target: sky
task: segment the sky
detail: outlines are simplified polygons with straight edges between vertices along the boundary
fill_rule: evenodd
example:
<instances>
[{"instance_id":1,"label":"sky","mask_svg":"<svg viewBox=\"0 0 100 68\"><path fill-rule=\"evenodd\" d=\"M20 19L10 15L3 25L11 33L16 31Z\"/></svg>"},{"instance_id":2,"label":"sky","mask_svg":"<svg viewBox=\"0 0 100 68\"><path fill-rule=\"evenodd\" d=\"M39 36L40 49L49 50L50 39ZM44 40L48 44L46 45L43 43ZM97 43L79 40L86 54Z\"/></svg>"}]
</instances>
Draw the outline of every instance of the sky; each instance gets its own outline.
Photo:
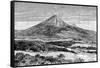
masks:
<instances>
[{"instance_id":1,"label":"sky","mask_svg":"<svg viewBox=\"0 0 100 68\"><path fill-rule=\"evenodd\" d=\"M23 30L35 25L43 21L52 16L56 14L58 16L64 21L67 23L72 24L74 24L80 27L87 29L96 31L96 7L79 6L65 5L49 4L47 4L33 3L17 2L15 4L15 15L14 13L15 17L15 29L18 30Z\"/></svg>"}]
</instances>

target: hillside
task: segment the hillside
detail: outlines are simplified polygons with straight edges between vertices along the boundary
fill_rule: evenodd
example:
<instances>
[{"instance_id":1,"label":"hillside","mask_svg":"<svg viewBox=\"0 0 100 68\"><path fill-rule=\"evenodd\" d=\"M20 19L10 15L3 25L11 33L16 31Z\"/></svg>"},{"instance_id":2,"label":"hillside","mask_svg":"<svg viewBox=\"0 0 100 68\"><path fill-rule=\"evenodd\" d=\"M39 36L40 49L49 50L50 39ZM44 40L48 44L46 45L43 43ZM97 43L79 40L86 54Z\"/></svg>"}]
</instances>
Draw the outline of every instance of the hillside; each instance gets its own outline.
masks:
<instances>
[{"instance_id":1,"label":"hillside","mask_svg":"<svg viewBox=\"0 0 100 68\"><path fill-rule=\"evenodd\" d=\"M96 32L88 30L83 29L76 26L70 25L66 23L60 18L56 15L54 15L49 18L40 23L35 26L33 26L25 30L16 30L15 33L15 38L20 38L18 37L23 38L23 37L26 38L30 37L33 38L45 38L50 39L50 38L65 39L71 38L74 39L79 39L84 41L95 42L96 42Z\"/></svg>"}]
</instances>

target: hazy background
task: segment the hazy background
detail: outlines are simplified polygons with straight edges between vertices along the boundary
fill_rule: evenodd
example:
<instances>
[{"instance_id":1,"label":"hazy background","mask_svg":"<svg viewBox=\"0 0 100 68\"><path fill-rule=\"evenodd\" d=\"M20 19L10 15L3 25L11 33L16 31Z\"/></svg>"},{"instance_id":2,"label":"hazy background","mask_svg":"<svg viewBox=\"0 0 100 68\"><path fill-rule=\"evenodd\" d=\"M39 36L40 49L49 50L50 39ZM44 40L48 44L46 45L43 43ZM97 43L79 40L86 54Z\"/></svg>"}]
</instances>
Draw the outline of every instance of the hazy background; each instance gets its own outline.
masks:
<instances>
[{"instance_id":1,"label":"hazy background","mask_svg":"<svg viewBox=\"0 0 100 68\"><path fill-rule=\"evenodd\" d=\"M79 6L63 5L46 4L34 3L28 3L16 2L15 5L15 29L18 30L23 30L35 25L48 18L55 14L62 18L66 23L72 24L82 28L96 31L96 7L91 7Z\"/></svg>"}]
</instances>

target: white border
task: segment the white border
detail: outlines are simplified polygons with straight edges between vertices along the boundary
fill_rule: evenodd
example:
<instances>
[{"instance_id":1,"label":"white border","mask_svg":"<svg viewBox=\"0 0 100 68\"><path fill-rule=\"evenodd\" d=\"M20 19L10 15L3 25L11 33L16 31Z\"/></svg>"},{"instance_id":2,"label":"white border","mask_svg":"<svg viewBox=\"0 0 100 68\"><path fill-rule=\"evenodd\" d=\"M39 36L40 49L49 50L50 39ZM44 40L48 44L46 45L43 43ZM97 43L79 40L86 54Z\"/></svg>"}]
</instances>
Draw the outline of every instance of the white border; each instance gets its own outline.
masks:
<instances>
[{"instance_id":1,"label":"white border","mask_svg":"<svg viewBox=\"0 0 100 68\"><path fill-rule=\"evenodd\" d=\"M11 68L10 65L10 0L0 0L0 68ZM77 4L92 5L98 5L99 9L100 8L100 4L99 0L23 0L26 1L30 1L45 2L49 2L60 3ZM90 63L76 64L71 64L57 65L43 66L37 66L33 68L98 68L99 68L100 64L100 62L96 63ZM99 20L100 17L98 17L98 21L99 19L98 23L98 26L100 26L100 23L99 25L100 20ZM98 36L100 34L100 30L98 30ZM98 44L98 45L100 51L99 43ZM33 67L26 67L28 68L32 68ZM100 52L99 50L99 55L100 53ZM99 15L100 15L100 13L98 14ZM100 12L99 10L98 12ZM98 37L99 39L99 36Z\"/></svg>"}]
</instances>

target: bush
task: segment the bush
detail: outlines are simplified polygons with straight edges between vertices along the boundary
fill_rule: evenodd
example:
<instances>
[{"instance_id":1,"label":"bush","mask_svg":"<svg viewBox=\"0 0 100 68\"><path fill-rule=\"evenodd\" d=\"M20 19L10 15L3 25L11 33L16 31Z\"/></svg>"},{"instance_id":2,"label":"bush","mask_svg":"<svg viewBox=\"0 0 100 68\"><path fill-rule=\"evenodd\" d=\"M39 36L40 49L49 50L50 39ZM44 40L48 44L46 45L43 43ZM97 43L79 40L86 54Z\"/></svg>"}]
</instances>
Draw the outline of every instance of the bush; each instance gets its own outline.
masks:
<instances>
[{"instance_id":1,"label":"bush","mask_svg":"<svg viewBox=\"0 0 100 68\"><path fill-rule=\"evenodd\" d=\"M36 54L38 55L35 55L35 59L36 58L40 57L40 54Z\"/></svg>"},{"instance_id":2,"label":"bush","mask_svg":"<svg viewBox=\"0 0 100 68\"><path fill-rule=\"evenodd\" d=\"M22 53L17 53L15 56L15 60L19 60L20 61L24 58L24 54Z\"/></svg>"},{"instance_id":3,"label":"bush","mask_svg":"<svg viewBox=\"0 0 100 68\"><path fill-rule=\"evenodd\" d=\"M23 60L24 56L24 54L22 53L17 53L15 56L15 64L16 66L20 64L18 63L21 62Z\"/></svg>"},{"instance_id":4,"label":"bush","mask_svg":"<svg viewBox=\"0 0 100 68\"><path fill-rule=\"evenodd\" d=\"M61 58L59 59L66 57L62 54L60 54L56 57Z\"/></svg>"},{"instance_id":5,"label":"bush","mask_svg":"<svg viewBox=\"0 0 100 68\"><path fill-rule=\"evenodd\" d=\"M78 58L73 61L75 62L84 62L84 59L80 58Z\"/></svg>"},{"instance_id":6,"label":"bush","mask_svg":"<svg viewBox=\"0 0 100 68\"><path fill-rule=\"evenodd\" d=\"M51 62L52 63L57 61L57 58L55 58L52 56L48 56L44 58L46 59L44 60Z\"/></svg>"}]
</instances>

